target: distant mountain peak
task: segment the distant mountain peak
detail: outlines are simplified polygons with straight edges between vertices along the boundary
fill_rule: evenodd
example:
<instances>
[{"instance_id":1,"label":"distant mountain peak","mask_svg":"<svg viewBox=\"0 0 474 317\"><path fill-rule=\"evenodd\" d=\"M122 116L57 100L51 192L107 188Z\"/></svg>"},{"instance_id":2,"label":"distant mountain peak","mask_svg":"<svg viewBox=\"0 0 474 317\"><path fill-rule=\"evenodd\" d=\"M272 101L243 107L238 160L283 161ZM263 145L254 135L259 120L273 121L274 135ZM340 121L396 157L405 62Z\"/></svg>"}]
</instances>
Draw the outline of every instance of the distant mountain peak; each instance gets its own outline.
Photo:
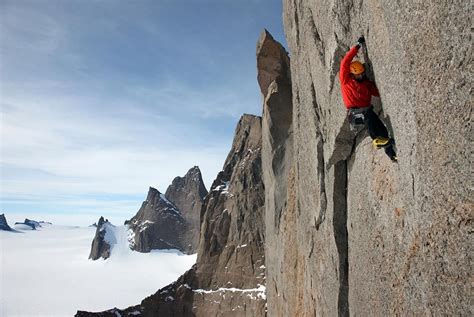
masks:
<instances>
[{"instance_id":1,"label":"distant mountain peak","mask_svg":"<svg viewBox=\"0 0 474 317\"><path fill-rule=\"evenodd\" d=\"M8 224L6 218L4 214L0 214L0 230L7 231L13 231L13 230Z\"/></svg>"},{"instance_id":2,"label":"distant mountain peak","mask_svg":"<svg viewBox=\"0 0 474 317\"><path fill-rule=\"evenodd\" d=\"M96 260L100 258L106 259L110 257L111 252L111 248L110 244L106 241L107 229L106 225L111 223L102 216L98 219L96 231L94 238L92 242L90 256L89 254L89 259Z\"/></svg>"},{"instance_id":3,"label":"distant mountain peak","mask_svg":"<svg viewBox=\"0 0 474 317\"><path fill-rule=\"evenodd\" d=\"M49 222L32 220L27 218L25 218L24 222L15 222L15 225L22 225L30 227L33 230L37 230L37 229L42 227L42 225L47 224L52 224Z\"/></svg>"},{"instance_id":4,"label":"distant mountain peak","mask_svg":"<svg viewBox=\"0 0 474 317\"><path fill-rule=\"evenodd\" d=\"M177 249L186 253L192 253L196 252L199 239L200 216L200 212L204 199L207 194L207 190L203 182L201 172L198 166L192 166L183 177L175 177L166 191L166 195L162 193L154 187L150 187L146 199L137 213L134 217L126 221L133 233L133 240L131 244L132 249L142 252L148 252L154 249Z\"/></svg>"}]
</instances>

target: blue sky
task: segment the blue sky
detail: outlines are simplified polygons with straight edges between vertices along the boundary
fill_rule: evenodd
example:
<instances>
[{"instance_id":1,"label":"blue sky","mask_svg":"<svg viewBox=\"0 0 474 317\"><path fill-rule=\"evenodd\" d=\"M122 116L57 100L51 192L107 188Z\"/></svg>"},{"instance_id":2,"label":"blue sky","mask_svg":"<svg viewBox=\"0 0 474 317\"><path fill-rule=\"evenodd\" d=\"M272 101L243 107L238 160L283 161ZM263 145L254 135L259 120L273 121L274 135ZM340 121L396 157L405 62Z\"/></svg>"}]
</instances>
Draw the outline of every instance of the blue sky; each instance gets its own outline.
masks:
<instances>
[{"instance_id":1,"label":"blue sky","mask_svg":"<svg viewBox=\"0 0 474 317\"><path fill-rule=\"evenodd\" d=\"M207 187L221 168L230 147L235 126L242 113L261 114L261 98L256 79L256 42L261 31L266 28L285 46L281 14L281 1L245 0L238 1L158 0L151 1L139 0L116 1L102 0L18 0L10 1L0 0L0 29L1 213L18 217L47 218L54 220L86 223L104 215L118 222L135 215L150 185L164 191L174 177L183 175L194 165L200 165Z\"/></svg>"}]
</instances>

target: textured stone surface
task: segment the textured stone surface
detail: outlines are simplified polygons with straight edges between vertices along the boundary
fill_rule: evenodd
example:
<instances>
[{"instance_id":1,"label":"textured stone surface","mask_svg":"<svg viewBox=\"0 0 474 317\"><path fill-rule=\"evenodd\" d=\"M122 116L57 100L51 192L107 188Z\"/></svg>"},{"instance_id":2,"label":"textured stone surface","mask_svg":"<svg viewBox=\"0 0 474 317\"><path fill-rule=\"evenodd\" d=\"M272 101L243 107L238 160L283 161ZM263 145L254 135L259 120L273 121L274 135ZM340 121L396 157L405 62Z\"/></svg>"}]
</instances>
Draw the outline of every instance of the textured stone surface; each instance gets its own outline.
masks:
<instances>
[{"instance_id":1,"label":"textured stone surface","mask_svg":"<svg viewBox=\"0 0 474 317\"><path fill-rule=\"evenodd\" d=\"M105 240L106 230L107 224L109 224L108 220L104 220L101 216L97 225L96 233L92 242L90 256L89 254L89 259L96 260L100 258L106 259L110 257L111 247L109 243Z\"/></svg>"},{"instance_id":2,"label":"textured stone surface","mask_svg":"<svg viewBox=\"0 0 474 317\"><path fill-rule=\"evenodd\" d=\"M166 191L165 197L173 203L179 210L187 225L184 235L183 240L184 245L188 246L189 252L193 253L197 252L200 230L200 214L204 199L208 192L203 182L201 172L198 166L195 166L189 170L184 177L176 177Z\"/></svg>"},{"instance_id":3,"label":"textured stone surface","mask_svg":"<svg viewBox=\"0 0 474 317\"><path fill-rule=\"evenodd\" d=\"M187 224L177 207L155 188L150 187L146 199L135 216L129 220L125 222L133 233L131 234L130 245L131 249L140 252L149 252L155 249L176 249L186 253L192 253L192 249L185 239L185 232L187 228Z\"/></svg>"},{"instance_id":4,"label":"textured stone surface","mask_svg":"<svg viewBox=\"0 0 474 317\"><path fill-rule=\"evenodd\" d=\"M202 212L201 240L206 242L199 246L196 275L200 277L200 283L196 287L206 289L214 289L219 287L256 288L258 284L264 284L263 274L265 269L259 268L264 265L264 234L263 215L264 195L262 177L261 154L261 118L256 116L243 115L237 126L232 147L222 170L218 175L205 202Z\"/></svg>"},{"instance_id":5,"label":"textured stone surface","mask_svg":"<svg viewBox=\"0 0 474 317\"><path fill-rule=\"evenodd\" d=\"M0 214L0 230L7 231L12 231L12 229L8 224L6 218L4 214Z\"/></svg>"},{"instance_id":6,"label":"textured stone surface","mask_svg":"<svg viewBox=\"0 0 474 317\"><path fill-rule=\"evenodd\" d=\"M286 274L281 278L277 278L282 269L286 269L296 264L297 256L293 240L284 232L290 232L295 218L295 211L294 200L287 202L287 194L292 191L294 184L294 178L288 179L294 176L293 161L292 110L292 92L290 70L290 61L286 52L280 43L276 42L268 32L264 31L261 35L257 45L257 78L264 101L262 123L262 161L265 190L265 210L266 250L267 266L267 275L275 278L267 279L267 295L274 300L275 307L269 308L274 311L282 309L280 305L275 299L279 299L280 289L293 284L294 274ZM296 295L283 298L285 305L292 306L295 302Z\"/></svg>"},{"instance_id":7,"label":"textured stone surface","mask_svg":"<svg viewBox=\"0 0 474 317\"><path fill-rule=\"evenodd\" d=\"M243 115L237 126L233 143L222 170L218 175L205 199L201 214L202 222L197 262L193 267L175 282L161 289L156 293L145 299L138 305L122 310L115 309L100 313L78 312L76 316L114 316L118 313L123 316L132 316L139 313L143 316L243 316L253 317L265 315L265 295L264 218L264 191L262 177L261 152L262 140L260 116Z\"/></svg>"},{"instance_id":8,"label":"textured stone surface","mask_svg":"<svg viewBox=\"0 0 474 317\"><path fill-rule=\"evenodd\" d=\"M318 1L284 0L284 24L291 57L291 70L293 101L294 176L290 171L287 185L288 193L276 236L267 236L267 241L283 240L282 245L293 245L287 254L276 248L268 248L267 299L269 316L315 316L354 315L361 316L408 315L473 315L470 301L472 274L472 221L473 211L470 168L471 120L471 67L470 3L462 1L443 2L425 1ZM358 57L369 65L369 76L376 81L382 97L373 102L396 142L399 164L392 164L383 152L372 149L365 131L355 137L348 128L338 80L339 63L345 53L360 35L365 35L368 51ZM264 151L263 162L268 160Z\"/></svg>"},{"instance_id":9,"label":"textured stone surface","mask_svg":"<svg viewBox=\"0 0 474 317\"><path fill-rule=\"evenodd\" d=\"M204 185L199 167L195 166L188 171L184 177L176 177L168 188L165 195L161 193L156 189L150 187L147 198L143 203L136 215L131 219L125 222L129 226L132 231L131 241L131 248L136 251L143 252L148 252L154 249L176 249L189 254L196 253L199 241L200 223L200 213L205 195L207 191Z\"/></svg>"}]
</instances>

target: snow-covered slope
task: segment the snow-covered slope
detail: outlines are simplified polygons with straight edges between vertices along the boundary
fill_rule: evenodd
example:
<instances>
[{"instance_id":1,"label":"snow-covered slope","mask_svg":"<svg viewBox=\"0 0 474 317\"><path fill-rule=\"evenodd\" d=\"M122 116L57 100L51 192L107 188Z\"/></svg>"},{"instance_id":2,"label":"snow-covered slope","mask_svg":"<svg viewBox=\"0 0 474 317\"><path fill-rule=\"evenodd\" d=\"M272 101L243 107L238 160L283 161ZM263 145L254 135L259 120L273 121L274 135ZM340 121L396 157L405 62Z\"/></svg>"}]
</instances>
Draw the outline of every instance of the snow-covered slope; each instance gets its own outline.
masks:
<instances>
[{"instance_id":1,"label":"snow-covered slope","mask_svg":"<svg viewBox=\"0 0 474 317\"><path fill-rule=\"evenodd\" d=\"M33 227L23 223L16 223L13 225L13 229L18 230L25 231L36 230Z\"/></svg>"},{"instance_id":2,"label":"snow-covered slope","mask_svg":"<svg viewBox=\"0 0 474 317\"><path fill-rule=\"evenodd\" d=\"M114 227L114 242L110 258L106 261L101 260L93 261L88 260L91 239L97 229L88 227L83 228L52 225L43 227L38 230L30 230L19 233L0 231L1 277L0 300L0 316L72 316L78 309L103 310L112 307L125 307L133 304L171 282L192 266L196 259L195 255L188 256L175 251L154 251L150 253L140 253L131 251L128 246L126 225Z\"/></svg>"}]
</instances>

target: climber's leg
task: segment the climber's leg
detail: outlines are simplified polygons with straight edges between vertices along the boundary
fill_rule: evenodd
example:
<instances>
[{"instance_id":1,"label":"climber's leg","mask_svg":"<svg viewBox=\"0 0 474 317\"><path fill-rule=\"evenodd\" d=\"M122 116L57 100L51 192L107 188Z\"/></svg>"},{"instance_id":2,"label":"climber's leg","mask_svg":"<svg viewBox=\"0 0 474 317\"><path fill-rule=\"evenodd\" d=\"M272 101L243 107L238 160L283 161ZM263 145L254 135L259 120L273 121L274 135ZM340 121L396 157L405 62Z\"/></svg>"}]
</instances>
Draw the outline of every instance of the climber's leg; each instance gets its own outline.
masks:
<instances>
[{"instance_id":1,"label":"climber's leg","mask_svg":"<svg viewBox=\"0 0 474 317\"><path fill-rule=\"evenodd\" d=\"M395 151L393 147L393 143L390 143L389 145L384 148L387 155L392 161L396 162L398 159L396 155Z\"/></svg>"},{"instance_id":2,"label":"climber's leg","mask_svg":"<svg viewBox=\"0 0 474 317\"><path fill-rule=\"evenodd\" d=\"M373 143L374 147L379 148L384 147L385 152L389 158L393 161L397 161L397 157L394 148L394 140L389 138L388 132L385 126L379 118L375 113L371 107L366 113L367 125L370 137L373 139Z\"/></svg>"},{"instance_id":3,"label":"climber's leg","mask_svg":"<svg viewBox=\"0 0 474 317\"><path fill-rule=\"evenodd\" d=\"M375 138L380 137L388 139L389 137L388 132L381 120L378 117L375 113L371 107L370 109L368 109L366 113L367 125L369 134L372 139L377 139Z\"/></svg>"},{"instance_id":4,"label":"climber's leg","mask_svg":"<svg viewBox=\"0 0 474 317\"><path fill-rule=\"evenodd\" d=\"M369 134L373 140L373 145L377 148L381 148L390 145L390 139L387 130L382 122L375 113L371 107L366 113L367 123Z\"/></svg>"}]
</instances>

